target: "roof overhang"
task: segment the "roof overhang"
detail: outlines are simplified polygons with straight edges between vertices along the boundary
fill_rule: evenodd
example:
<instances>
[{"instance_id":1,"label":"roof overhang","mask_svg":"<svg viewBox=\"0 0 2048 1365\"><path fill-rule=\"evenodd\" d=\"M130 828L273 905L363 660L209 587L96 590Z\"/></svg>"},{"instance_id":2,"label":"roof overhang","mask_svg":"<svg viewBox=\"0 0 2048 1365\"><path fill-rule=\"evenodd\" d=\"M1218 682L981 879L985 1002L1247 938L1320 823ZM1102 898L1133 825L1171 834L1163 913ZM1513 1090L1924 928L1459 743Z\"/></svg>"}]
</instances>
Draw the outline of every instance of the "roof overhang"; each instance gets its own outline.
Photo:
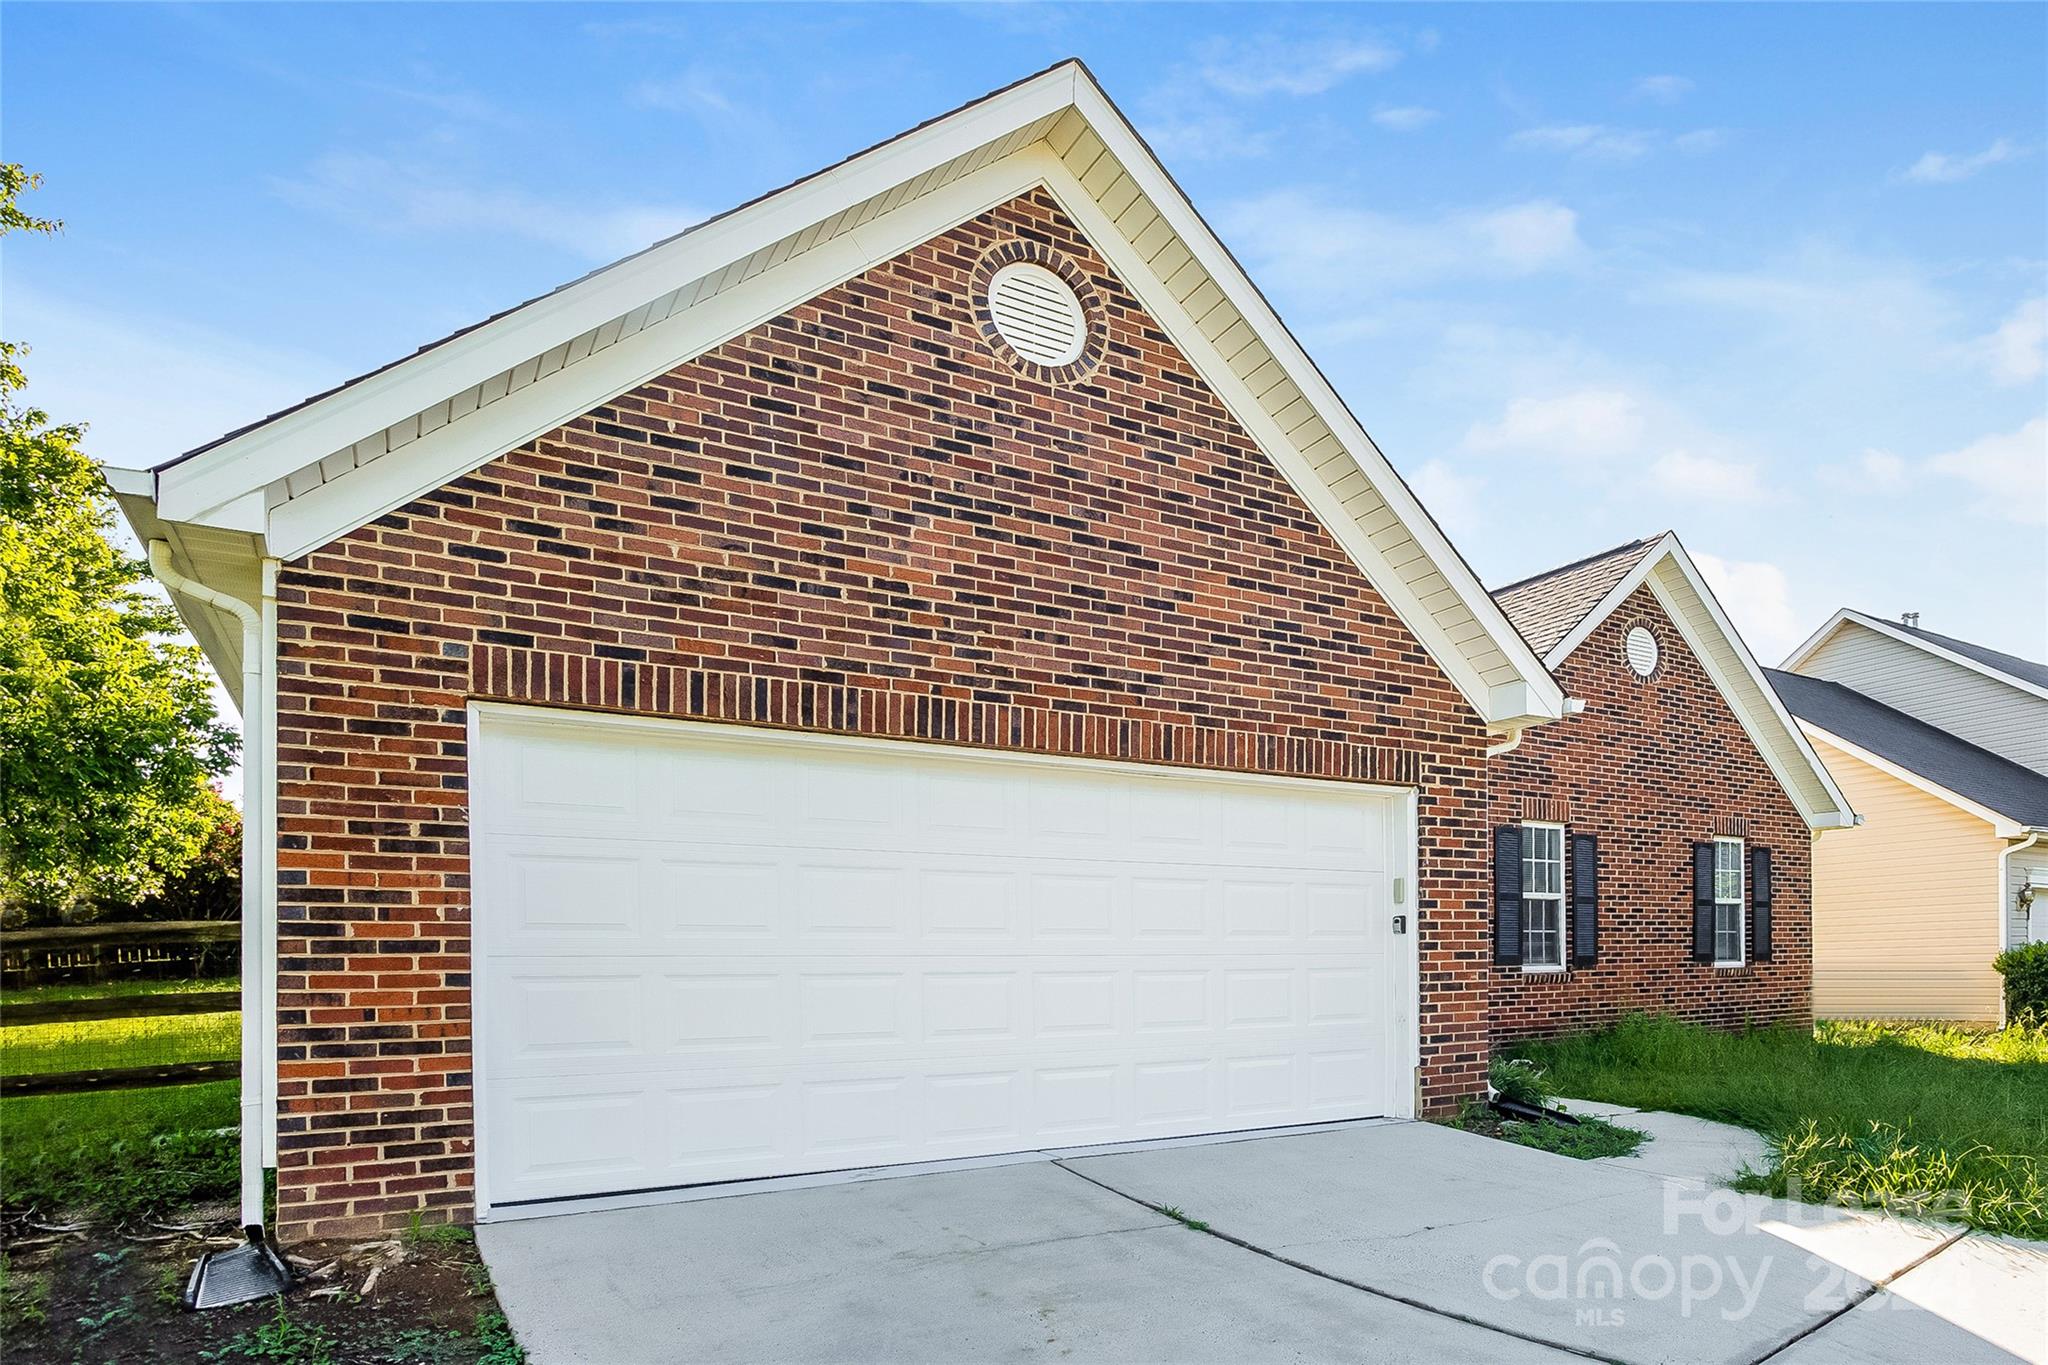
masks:
<instances>
[{"instance_id":1,"label":"roof overhang","mask_svg":"<svg viewBox=\"0 0 2048 1365\"><path fill-rule=\"evenodd\" d=\"M2048 688L1943 647L1899 628L1895 624L1856 610L1845 608L1839 610L1790 654L1780 667L1786 672L1800 672L1800 666L1846 627L1859 626L1887 638L2037 697L2048 700Z\"/></svg>"},{"instance_id":2,"label":"roof overhang","mask_svg":"<svg viewBox=\"0 0 2048 1365\"><path fill-rule=\"evenodd\" d=\"M1797 721L1801 731L1812 740L1836 749L1902 783L1989 824L1997 837L2007 839L2018 838L2033 832L2042 831L2042 827L2027 825L1940 784L1913 770L1804 719Z\"/></svg>"},{"instance_id":3,"label":"roof overhang","mask_svg":"<svg viewBox=\"0 0 2048 1365\"><path fill-rule=\"evenodd\" d=\"M1065 62L352 382L148 471L112 471L120 504L143 537L169 540L181 571L239 595L260 579L260 558L294 559L1020 193L1043 188L1066 210L1490 727L1519 727L1558 718L1565 702L1557 684L1220 241L1079 61ZM193 603L179 602L224 677L227 643Z\"/></svg>"},{"instance_id":4,"label":"roof overhang","mask_svg":"<svg viewBox=\"0 0 2048 1365\"><path fill-rule=\"evenodd\" d=\"M1555 669L1638 589L1648 587L1716 686L1756 748L1811 829L1851 828L1857 818L1842 792L1775 691L1675 533L1668 533L1552 648L1543 662Z\"/></svg>"}]
</instances>

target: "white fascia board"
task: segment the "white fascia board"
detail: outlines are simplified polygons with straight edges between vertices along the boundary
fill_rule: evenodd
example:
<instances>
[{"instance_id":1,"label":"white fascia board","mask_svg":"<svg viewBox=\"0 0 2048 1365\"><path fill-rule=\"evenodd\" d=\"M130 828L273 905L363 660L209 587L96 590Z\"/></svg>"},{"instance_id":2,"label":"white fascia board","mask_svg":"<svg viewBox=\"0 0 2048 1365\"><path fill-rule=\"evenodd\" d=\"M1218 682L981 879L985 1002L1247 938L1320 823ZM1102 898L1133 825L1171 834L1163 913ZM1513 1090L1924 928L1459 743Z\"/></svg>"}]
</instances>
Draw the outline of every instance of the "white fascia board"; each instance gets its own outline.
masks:
<instances>
[{"instance_id":1,"label":"white fascia board","mask_svg":"<svg viewBox=\"0 0 2048 1365\"><path fill-rule=\"evenodd\" d=\"M1498 724L1493 691L1389 563L1248 388L1063 161L1043 146L1018 154L1037 163L1047 189L1154 319L1159 322L1199 375L1313 512L1484 721ZM1539 719L1554 719L1562 710L1562 694L1540 665L1536 672L1557 694L1555 710L1541 713ZM1526 692L1507 699L1521 715L1532 702Z\"/></svg>"},{"instance_id":2,"label":"white fascia board","mask_svg":"<svg viewBox=\"0 0 2048 1365\"><path fill-rule=\"evenodd\" d=\"M1837 611L1834 616L1790 655L1782 666L1784 671L1798 672L1800 666L1846 623L1861 626L1887 638L2037 697L2048 700L2048 689L1910 634L1894 624L1845 607Z\"/></svg>"},{"instance_id":3,"label":"white fascia board","mask_svg":"<svg viewBox=\"0 0 2048 1365\"><path fill-rule=\"evenodd\" d=\"M1078 66L1066 64L868 152L507 314L158 473L157 494L161 516L180 521L246 495L518 364L773 242L802 230L1073 104Z\"/></svg>"},{"instance_id":4,"label":"white fascia board","mask_svg":"<svg viewBox=\"0 0 2048 1365\"><path fill-rule=\"evenodd\" d=\"M292 560L466 473L661 374L831 288L1043 183L1036 165L1012 155L931 192L614 345L271 509L267 532L272 555Z\"/></svg>"},{"instance_id":5,"label":"white fascia board","mask_svg":"<svg viewBox=\"0 0 2048 1365\"><path fill-rule=\"evenodd\" d=\"M1540 721L1563 716L1563 691L1358 422L1259 291L1117 109L1086 73L1079 73L1073 95L1077 108L1224 295L1255 331L1328 428L1359 465L1377 491L1528 686ZM1483 687L1472 700L1489 722L1494 719ZM1390 585L1374 577L1384 596ZM1444 638L1431 617L1431 634ZM1463 657L1453 645L1450 657Z\"/></svg>"},{"instance_id":6,"label":"white fascia board","mask_svg":"<svg viewBox=\"0 0 2048 1365\"><path fill-rule=\"evenodd\" d=\"M1728 641L1751 681L1767 704L1767 714L1760 718L1752 707L1739 700L1694 623L1653 575L1645 581L1737 717L1755 748L1812 829L1853 828L1856 814L1766 677L1674 536L1669 557L1709 612L1714 629ZM1802 761L1819 781L1828 798L1829 808L1816 807L1802 792L1767 741L1766 720L1791 738Z\"/></svg>"},{"instance_id":7,"label":"white fascia board","mask_svg":"<svg viewBox=\"0 0 2048 1365\"><path fill-rule=\"evenodd\" d=\"M1584 615L1576 625L1545 655L1544 662L1548 668L1556 668L1589 637L1592 632L1647 580L1657 565L1677 544L1675 534L1667 532L1653 549L1648 553Z\"/></svg>"},{"instance_id":8,"label":"white fascia board","mask_svg":"<svg viewBox=\"0 0 2048 1365\"><path fill-rule=\"evenodd\" d=\"M110 491L117 497L128 496L151 497L154 492L154 474L148 469L134 469L111 465L101 465L101 471Z\"/></svg>"},{"instance_id":9,"label":"white fascia board","mask_svg":"<svg viewBox=\"0 0 2048 1365\"><path fill-rule=\"evenodd\" d=\"M2000 838L2015 838L2028 832L2028 827L1992 809L1936 783L1920 774L1807 721L1801 719L1798 724L1804 736L1837 749L1904 784L1986 822Z\"/></svg>"},{"instance_id":10,"label":"white fascia board","mask_svg":"<svg viewBox=\"0 0 2048 1365\"><path fill-rule=\"evenodd\" d=\"M1556 668L1638 589L1646 584L1737 717L1754 746L1808 824L1813 829L1852 827L1856 818L1848 802L1771 685L1674 532L1665 534L1650 552L1622 578L1546 656L1546 665ZM1761 718L1738 697L1689 615L1655 578L1656 570L1667 561L1679 571L1708 613L1713 627L1738 657L1750 681L1768 704L1768 717ZM1832 809L1819 809L1799 790L1767 741L1766 720L1792 739L1794 746L1828 795Z\"/></svg>"}]
</instances>

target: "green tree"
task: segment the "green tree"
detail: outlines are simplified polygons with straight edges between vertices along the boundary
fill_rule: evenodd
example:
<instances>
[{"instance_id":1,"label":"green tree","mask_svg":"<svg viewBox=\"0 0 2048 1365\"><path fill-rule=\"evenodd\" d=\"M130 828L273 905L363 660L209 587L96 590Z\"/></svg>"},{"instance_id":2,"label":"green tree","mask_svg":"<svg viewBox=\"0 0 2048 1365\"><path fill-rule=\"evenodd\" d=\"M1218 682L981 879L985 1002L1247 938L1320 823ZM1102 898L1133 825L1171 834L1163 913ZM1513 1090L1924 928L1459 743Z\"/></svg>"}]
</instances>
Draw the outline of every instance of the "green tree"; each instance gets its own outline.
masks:
<instances>
[{"instance_id":1,"label":"green tree","mask_svg":"<svg viewBox=\"0 0 2048 1365\"><path fill-rule=\"evenodd\" d=\"M147 564L117 550L109 538L114 517L98 467L82 450L83 426L57 423L25 401L21 346L0 340L0 903L9 916L89 918L103 908L155 895L193 864L220 827L222 801L210 783L233 764L239 737L216 714L205 664L167 603L149 588ZM0 166L0 232L53 233L61 224L22 211L16 199L40 180L14 165Z\"/></svg>"}]
</instances>

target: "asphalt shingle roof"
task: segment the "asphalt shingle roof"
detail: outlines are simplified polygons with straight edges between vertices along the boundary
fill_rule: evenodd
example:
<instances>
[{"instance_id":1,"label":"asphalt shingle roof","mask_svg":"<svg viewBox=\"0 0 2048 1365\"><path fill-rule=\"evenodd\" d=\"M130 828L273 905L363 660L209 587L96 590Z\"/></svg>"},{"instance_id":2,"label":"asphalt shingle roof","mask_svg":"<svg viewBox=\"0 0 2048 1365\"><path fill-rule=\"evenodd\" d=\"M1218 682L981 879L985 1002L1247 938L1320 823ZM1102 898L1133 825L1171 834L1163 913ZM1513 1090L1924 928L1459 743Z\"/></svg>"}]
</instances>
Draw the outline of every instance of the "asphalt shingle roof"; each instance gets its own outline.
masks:
<instances>
[{"instance_id":1,"label":"asphalt shingle roof","mask_svg":"<svg viewBox=\"0 0 2048 1365\"><path fill-rule=\"evenodd\" d=\"M2026 826L2048 827L2048 777L1969 743L1948 732L1886 706L1839 683L1776 670L1764 670L1784 704L1796 717Z\"/></svg>"},{"instance_id":2,"label":"asphalt shingle roof","mask_svg":"<svg viewBox=\"0 0 2048 1365\"><path fill-rule=\"evenodd\" d=\"M1493 597L1539 658L1544 658L1660 542L1662 536L1636 540L1494 590Z\"/></svg>"},{"instance_id":3,"label":"asphalt shingle roof","mask_svg":"<svg viewBox=\"0 0 2048 1365\"><path fill-rule=\"evenodd\" d=\"M2048 687L2048 666L1966 641L1895 621L1885 621L1888 627L1965 657L1992 669L2041 687Z\"/></svg>"}]
</instances>

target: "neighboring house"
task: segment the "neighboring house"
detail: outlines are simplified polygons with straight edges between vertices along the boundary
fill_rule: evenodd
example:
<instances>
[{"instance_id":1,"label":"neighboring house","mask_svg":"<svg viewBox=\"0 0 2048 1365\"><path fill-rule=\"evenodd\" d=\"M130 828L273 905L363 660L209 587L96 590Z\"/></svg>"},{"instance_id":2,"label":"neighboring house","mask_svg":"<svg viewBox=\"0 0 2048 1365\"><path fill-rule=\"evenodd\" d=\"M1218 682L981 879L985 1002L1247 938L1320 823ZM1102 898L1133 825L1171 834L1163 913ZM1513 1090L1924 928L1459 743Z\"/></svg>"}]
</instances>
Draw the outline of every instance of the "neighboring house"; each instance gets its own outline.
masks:
<instances>
[{"instance_id":1,"label":"neighboring house","mask_svg":"<svg viewBox=\"0 0 2048 1365\"><path fill-rule=\"evenodd\" d=\"M277 1222L292 1236L350 1235L403 1223L745 1178L1437 1108L1484 1089L1489 1042L1487 742L1563 714L1559 687L1091 76L1068 62L151 471L109 471L119 500L246 717L245 1219L260 1219L263 1164L277 1166ZM1788 817L1744 806L1780 843Z\"/></svg>"},{"instance_id":2,"label":"neighboring house","mask_svg":"<svg viewBox=\"0 0 2048 1365\"><path fill-rule=\"evenodd\" d=\"M1825 841L1815 857L1815 1010L1827 1016L1939 1018L1991 1023L2003 1019L2001 980L1989 964L2007 946L2048 939L2048 666L1901 623L1843 609L1793 654L1773 680L1866 822L1852 833Z\"/></svg>"},{"instance_id":3,"label":"neighboring house","mask_svg":"<svg viewBox=\"0 0 2048 1365\"><path fill-rule=\"evenodd\" d=\"M1496 895L1490 1029L1496 1041L1600 1027L1629 1011L1661 1012L1719 1027L1811 1019L1810 847L1820 830L1843 831L1855 816L1674 535L1667 534L1616 548L1496 591L1495 598L1581 711L1498 749L1488 764Z\"/></svg>"}]
</instances>

